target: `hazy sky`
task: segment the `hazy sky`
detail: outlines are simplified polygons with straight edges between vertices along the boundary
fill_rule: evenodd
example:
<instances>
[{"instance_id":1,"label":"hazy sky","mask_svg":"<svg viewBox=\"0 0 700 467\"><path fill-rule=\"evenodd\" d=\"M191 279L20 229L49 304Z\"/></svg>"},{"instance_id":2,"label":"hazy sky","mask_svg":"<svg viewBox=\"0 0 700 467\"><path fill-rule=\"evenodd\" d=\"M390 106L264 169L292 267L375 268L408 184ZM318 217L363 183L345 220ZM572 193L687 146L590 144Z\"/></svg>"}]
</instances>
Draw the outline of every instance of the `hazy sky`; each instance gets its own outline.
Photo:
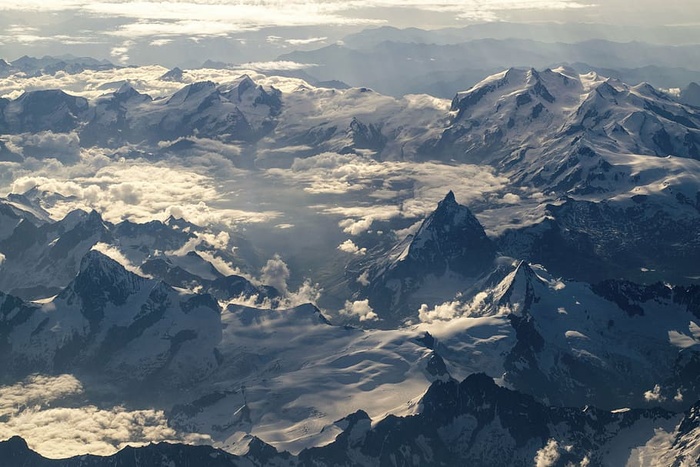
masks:
<instances>
[{"instance_id":1,"label":"hazy sky","mask_svg":"<svg viewBox=\"0 0 700 467\"><path fill-rule=\"evenodd\" d=\"M22 54L38 55L63 52L90 54L125 63L134 58L134 50L147 46L156 49L174 43L183 51L181 40L190 45L205 41L213 56L221 56L228 46L231 54L242 48L250 48L248 41L258 41L283 47L315 47L334 42L348 33L367 27L387 25L433 28L465 25L476 22L493 21L556 21L599 22L621 25L700 25L700 4L695 0L637 0L633 2L626 0L314 0L166 0L160 1L138 0L108 0L93 2L81 0L0 0L0 57L13 59ZM190 52L192 59L202 58L201 51Z\"/></svg>"}]
</instances>

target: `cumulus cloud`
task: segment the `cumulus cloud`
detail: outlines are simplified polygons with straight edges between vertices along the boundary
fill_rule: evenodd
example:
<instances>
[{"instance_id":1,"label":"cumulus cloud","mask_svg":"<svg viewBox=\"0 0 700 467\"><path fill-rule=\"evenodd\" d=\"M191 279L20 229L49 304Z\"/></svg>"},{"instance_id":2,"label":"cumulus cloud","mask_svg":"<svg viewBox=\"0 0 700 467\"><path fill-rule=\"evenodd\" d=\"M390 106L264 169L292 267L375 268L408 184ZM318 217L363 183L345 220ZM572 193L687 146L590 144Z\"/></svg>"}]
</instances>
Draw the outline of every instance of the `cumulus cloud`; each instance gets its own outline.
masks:
<instances>
[{"instance_id":1,"label":"cumulus cloud","mask_svg":"<svg viewBox=\"0 0 700 467\"><path fill-rule=\"evenodd\" d=\"M521 198L519 195L511 193L505 193L501 199L503 203L508 204L517 204L521 202Z\"/></svg>"},{"instance_id":2,"label":"cumulus cloud","mask_svg":"<svg viewBox=\"0 0 700 467\"><path fill-rule=\"evenodd\" d=\"M662 395L662 390L660 385L656 384L652 389L644 392L644 397L647 402L660 403L665 401L666 397Z\"/></svg>"},{"instance_id":3,"label":"cumulus cloud","mask_svg":"<svg viewBox=\"0 0 700 467\"><path fill-rule=\"evenodd\" d=\"M534 459L536 467L552 467L556 465L561 456L559 450L559 446L557 441L553 439L549 439L546 445L538 451Z\"/></svg>"},{"instance_id":4,"label":"cumulus cloud","mask_svg":"<svg viewBox=\"0 0 700 467\"><path fill-rule=\"evenodd\" d=\"M0 254L0 265L1 267L6 258L1 252Z\"/></svg>"},{"instance_id":5,"label":"cumulus cloud","mask_svg":"<svg viewBox=\"0 0 700 467\"><path fill-rule=\"evenodd\" d=\"M338 250L351 254L361 256L366 254L367 250L366 248L359 248L352 240L348 239L337 247Z\"/></svg>"},{"instance_id":6,"label":"cumulus cloud","mask_svg":"<svg viewBox=\"0 0 700 467\"><path fill-rule=\"evenodd\" d=\"M365 300L351 302L346 300L344 307L340 312L340 314L357 319L361 322L368 321L375 321L379 319L379 316L374 311L369 304L369 302L366 298Z\"/></svg>"},{"instance_id":7,"label":"cumulus cloud","mask_svg":"<svg viewBox=\"0 0 700 467\"><path fill-rule=\"evenodd\" d=\"M357 279L356 281L360 284L366 287L370 284L369 277L369 270L365 270Z\"/></svg>"},{"instance_id":8,"label":"cumulus cloud","mask_svg":"<svg viewBox=\"0 0 700 467\"><path fill-rule=\"evenodd\" d=\"M280 307L287 308L298 306L304 304L311 303L315 305L321 297L322 289L319 284L315 283L307 278L304 281L297 291L288 293L287 297L280 303Z\"/></svg>"},{"instance_id":9,"label":"cumulus cloud","mask_svg":"<svg viewBox=\"0 0 700 467\"><path fill-rule=\"evenodd\" d=\"M465 310L465 306L461 303L457 301L453 301L437 305L431 309L426 304L422 304L419 310L419 320L426 323L431 323L434 321L448 321L463 314Z\"/></svg>"},{"instance_id":10,"label":"cumulus cloud","mask_svg":"<svg viewBox=\"0 0 700 467\"><path fill-rule=\"evenodd\" d=\"M260 281L264 284L269 285L275 288L283 294L287 294L287 281L291 275L287 265L277 253L272 258L268 260L261 270L261 274Z\"/></svg>"},{"instance_id":11,"label":"cumulus cloud","mask_svg":"<svg viewBox=\"0 0 700 467\"><path fill-rule=\"evenodd\" d=\"M343 232L347 233L354 236L360 235L362 233L368 231L371 227L375 219L372 217L366 217L359 220L345 219L339 222L339 226L343 228Z\"/></svg>"},{"instance_id":12,"label":"cumulus cloud","mask_svg":"<svg viewBox=\"0 0 700 467\"><path fill-rule=\"evenodd\" d=\"M678 388L676 394L673 399L676 402L683 402L683 394L680 388Z\"/></svg>"}]
</instances>

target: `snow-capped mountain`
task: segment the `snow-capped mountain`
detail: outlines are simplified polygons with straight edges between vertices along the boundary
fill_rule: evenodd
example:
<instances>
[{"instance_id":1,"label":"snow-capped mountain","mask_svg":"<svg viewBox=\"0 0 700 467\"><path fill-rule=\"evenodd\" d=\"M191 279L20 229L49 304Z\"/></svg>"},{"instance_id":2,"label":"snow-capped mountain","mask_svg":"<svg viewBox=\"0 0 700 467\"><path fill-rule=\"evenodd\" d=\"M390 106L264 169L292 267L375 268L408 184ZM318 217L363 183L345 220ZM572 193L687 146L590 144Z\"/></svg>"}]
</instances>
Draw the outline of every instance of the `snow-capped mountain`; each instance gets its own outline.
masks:
<instances>
[{"instance_id":1,"label":"snow-capped mountain","mask_svg":"<svg viewBox=\"0 0 700 467\"><path fill-rule=\"evenodd\" d=\"M433 305L466 289L478 279L492 271L495 267L496 249L479 222L467 207L456 203L454 193L450 191L431 214L425 219L415 234L410 234L385 255L369 263L364 272L368 285L360 290L359 295L368 298L371 306L382 313L380 318L393 322L413 318L423 302Z\"/></svg>"},{"instance_id":2,"label":"snow-capped mountain","mask_svg":"<svg viewBox=\"0 0 700 467\"><path fill-rule=\"evenodd\" d=\"M438 141L426 145L426 151L436 151L444 157L491 164L510 177L512 185L534 187L552 197L550 203L540 205L539 221L532 225L513 226L496 240L501 252L543 264L556 273L591 281L621 276L644 281L664 278L685 283L698 272L693 259L700 256L695 232L700 224L697 199L700 164L700 114L695 107L685 105L646 84L631 86L593 74L579 75L567 68L540 71L512 69L488 78L467 91L459 93L452 102L453 120ZM663 271L673 276L651 275L643 279L639 273L641 269Z\"/></svg>"},{"instance_id":3,"label":"snow-capped mountain","mask_svg":"<svg viewBox=\"0 0 700 467\"><path fill-rule=\"evenodd\" d=\"M119 263L96 251L90 251L82 258L79 273L56 297L40 304L28 303L4 293L2 310L3 366L10 374L47 373L99 369L100 375L124 382L141 382L156 377L162 382L183 383L198 379L212 371L218 364L214 349L221 339L220 308L212 296L179 292L162 282L144 278L125 270Z\"/></svg>"},{"instance_id":4,"label":"snow-capped mountain","mask_svg":"<svg viewBox=\"0 0 700 467\"><path fill-rule=\"evenodd\" d=\"M89 70L96 71L113 69L117 67L105 60L98 60L87 57L71 57L67 56L59 58L55 57L45 56L41 58L30 57L26 55L10 62L0 59L0 77L5 77L20 73L26 76L37 77L44 75L53 75L59 72L64 72L70 74L80 73Z\"/></svg>"},{"instance_id":5,"label":"snow-capped mountain","mask_svg":"<svg viewBox=\"0 0 700 467\"><path fill-rule=\"evenodd\" d=\"M56 294L72 280L79 269L81 258L99 242L110 242L111 234L108 227L97 212L74 211L60 221L37 226L28 220L23 220L17 224L12 233L0 243L0 252L6 257L1 266L0 283L0 290L31 299L49 297Z\"/></svg>"},{"instance_id":6,"label":"snow-capped mountain","mask_svg":"<svg viewBox=\"0 0 700 467\"><path fill-rule=\"evenodd\" d=\"M127 448L110 457L85 456L63 460L48 460L31 451L24 440L18 437L0 443L0 455L27 467L72 466L100 466L126 462L153 465L182 465L243 466L254 465L309 466L381 465L451 466L475 464L489 466L535 465L544 463L611 466L644 461L652 465L690 465L697 460L697 453L686 438L696 425L696 409L678 415L658 409L644 410L627 409L610 412L591 407L579 408L546 407L528 396L499 387L484 374L474 374L462 381L435 381L421 400L421 413L406 417L390 416L374 424L365 412L359 411L337 421L344 429L326 446L303 450L296 456L277 450L255 438L250 442L247 454L234 455L205 446L190 446L161 443L138 448ZM674 448L667 451L657 450L661 446Z\"/></svg>"},{"instance_id":7,"label":"snow-capped mountain","mask_svg":"<svg viewBox=\"0 0 700 467\"><path fill-rule=\"evenodd\" d=\"M449 376L441 359L423 342L423 332L398 330L372 331L334 325L314 306L308 304L285 310L264 310L230 304L222 314L223 338L217 348L222 362L220 367L202 383L194 386L187 394L179 395L169 414L172 425L192 432L209 433L216 445L238 453L251 434L281 449L299 452L304 448L330 442L341 430L335 422L360 407L373 417L382 417L389 413L403 415L415 412L418 400L432 381Z\"/></svg>"},{"instance_id":8,"label":"snow-capped mountain","mask_svg":"<svg viewBox=\"0 0 700 467\"><path fill-rule=\"evenodd\" d=\"M471 160L486 160L512 173L519 181L559 192L582 195L601 192L618 194L620 189L630 190L630 181L619 180L625 167L620 161L605 159L609 154L667 156L697 159L700 154L700 113L646 84L630 86L613 79L606 79L593 74L579 75L569 67L543 71L512 69L488 78L467 91L458 93L452 102L453 120L435 147L450 156Z\"/></svg>"},{"instance_id":9,"label":"snow-capped mountain","mask_svg":"<svg viewBox=\"0 0 700 467\"><path fill-rule=\"evenodd\" d=\"M84 118L88 110L88 103L87 99L70 95L60 90L37 90L23 93L20 97L11 101L5 99L0 102L0 109L2 116L0 120L0 130L4 133L29 133L45 131L51 131L57 133L66 133L76 129Z\"/></svg>"},{"instance_id":10,"label":"snow-capped mountain","mask_svg":"<svg viewBox=\"0 0 700 467\"><path fill-rule=\"evenodd\" d=\"M229 197L202 201L202 209L234 213L255 203L270 206L270 215L231 227L201 227L182 219L106 222L99 212L73 211L58 221L51 218L76 199L35 189L0 200L0 375L12 383L31 372L85 375L85 400L131 401L109 385L91 387L91 382L141 383L160 390L139 395L139 403L160 408L174 432L201 434L215 446L237 454L254 451L240 458L201 447L195 456L215 456L223 462L292 465L479 464L530 465L536 458L617 466L634 456L647 459L660 444L668 463L696 456L696 402L700 397L700 289L696 286L700 253L700 116L696 109L646 85L633 86L564 68L540 71L512 69L488 78L449 102L425 96L385 97L367 88L327 89L285 77L227 77L224 84L193 78L195 71L154 69L168 93L148 95L139 82L111 84L100 98L75 96L59 91L32 91L0 101L0 157L20 186L49 177L52 166L77 185L99 183L108 203L109 169L96 178L94 165L133 162L146 169L150 163L169 174L185 168L208 186L204 198L226 190ZM285 256L247 268L235 247L237 229ZM308 276L330 276L325 291L342 306L323 310L303 302L319 295L290 292ZM73 150L71 160L57 160L53 147L27 142L32 134L63 134ZM453 187L464 207L451 191L421 223L417 222L449 188L445 179L465 161L475 165ZM177 463L189 449L164 445L118 455L162 456ZM284 248L294 235L305 237L289 262ZM319 258L320 240L333 239L328 258ZM45 161L49 168L36 177L24 177ZM359 319L364 329L331 323ZM563 409L590 404L602 409Z\"/></svg>"},{"instance_id":11,"label":"snow-capped mountain","mask_svg":"<svg viewBox=\"0 0 700 467\"><path fill-rule=\"evenodd\" d=\"M452 309L452 318L460 318L428 329L439 342L436 348L456 375L482 370L503 380L504 384L554 405L590 404L609 409L620 407L640 407L652 402L670 407L684 407L700 397L697 380L693 373L698 361L698 287L673 287L662 284L643 286L623 281L608 281L595 285L557 279L542 269L520 261L505 278L492 287L484 289L467 303L445 303L443 307ZM424 309L425 317L436 322L447 317L440 315L440 306L432 310ZM470 360L476 350L483 360ZM488 334L491 341L476 338Z\"/></svg>"},{"instance_id":12,"label":"snow-capped mountain","mask_svg":"<svg viewBox=\"0 0 700 467\"><path fill-rule=\"evenodd\" d=\"M273 88L266 89L256 85L248 76L242 76L239 82L221 86L211 82L199 82L187 85L167 99L152 99L125 83L116 91L90 102L85 98L72 96L60 90L41 90L25 92L15 100L3 99L0 103L0 132L11 134L50 131L57 133L78 132L84 145L89 146L97 145L112 147L127 143L155 143L194 135L225 141L254 141L263 136L274 127L273 117L280 112L279 91Z\"/></svg>"},{"instance_id":13,"label":"snow-capped mountain","mask_svg":"<svg viewBox=\"0 0 700 467\"><path fill-rule=\"evenodd\" d=\"M242 276L219 271L212 262L222 261L243 266L241 259L232 255L230 247L213 246L205 240L208 231L188 222L171 217L164 222L155 221L139 224L127 220L114 224L104 221L97 212L73 211L58 221L53 221L39 203L52 195L31 190L23 195L11 195L5 200L0 200L0 215L3 221L0 231L0 254L4 255L0 267L0 290L28 300L43 299L56 295L71 282L79 270L81 259L92 249L104 251L119 259L126 267L145 275L163 280L169 285L192 290L198 288L204 292L210 292L223 301L239 297L246 299L255 296L260 301L280 296L274 288L255 284Z\"/></svg>"}]
</instances>

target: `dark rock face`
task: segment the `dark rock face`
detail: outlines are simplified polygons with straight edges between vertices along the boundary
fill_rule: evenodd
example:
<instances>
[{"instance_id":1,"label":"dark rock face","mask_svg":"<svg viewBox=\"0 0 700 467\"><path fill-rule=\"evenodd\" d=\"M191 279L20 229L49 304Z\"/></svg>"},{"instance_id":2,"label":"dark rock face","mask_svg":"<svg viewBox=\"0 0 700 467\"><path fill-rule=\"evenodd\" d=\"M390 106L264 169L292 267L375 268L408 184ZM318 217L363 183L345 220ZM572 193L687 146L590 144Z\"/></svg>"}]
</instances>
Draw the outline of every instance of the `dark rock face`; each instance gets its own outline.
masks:
<instances>
[{"instance_id":1,"label":"dark rock face","mask_svg":"<svg viewBox=\"0 0 700 467\"><path fill-rule=\"evenodd\" d=\"M88 110L88 102L85 98L72 96L60 90L40 90L26 92L15 100L7 104L3 112L3 118L0 122L0 129L4 126L7 132L13 133L51 131L57 133L66 133L76 129Z\"/></svg>"},{"instance_id":2,"label":"dark rock face","mask_svg":"<svg viewBox=\"0 0 700 467\"><path fill-rule=\"evenodd\" d=\"M691 105L696 107L700 107L700 85L695 82L691 82L686 88L681 91L680 97L680 101L687 105Z\"/></svg>"},{"instance_id":3,"label":"dark rock face","mask_svg":"<svg viewBox=\"0 0 700 467\"><path fill-rule=\"evenodd\" d=\"M22 377L34 373L89 371L97 377L116 382L138 384L157 376L159 381L174 385L178 380L209 373L218 365L214 350L221 338L220 308L215 299L209 294L181 294L162 282L144 278L126 270L120 264L99 252L92 250L83 257L79 272L63 291L46 304L38 304L0 293L0 341L2 376Z\"/></svg>"},{"instance_id":4,"label":"dark rock face","mask_svg":"<svg viewBox=\"0 0 700 467\"><path fill-rule=\"evenodd\" d=\"M89 251L83 258L81 262L80 271L71 285L59 294L58 299L69 301L75 298L81 300L83 312L88 320L95 325L104 318L104 309L107 304L123 305L131 295L137 292L146 282L144 278L128 272L117 262L96 251Z\"/></svg>"},{"instance_id":5,"label":"dark rock face","mask_svg":"<svg viewBox=\"0 0 700 467\"><path fill-rule=\"evenodd\" d=\"M467 207L458 204L451 190L438 205L437 209L425 219L418 231L401 242L384 258L376 262L370 271L370 284L367 289L367 295L373 308L399 314L402 307L409 305L417 310L416 304L411 302L411 294L418 289L427 277L440 278L448 274L471 278L477 277L489 272L496 255L496 249L479 222Z\"/></svg>"},{"instance_id":6,"label":"dark rock face","mask_svg":"<svg viewBox=\"0 0 700 467\"><path fill-rule=\"evenodd\" d=\"M688 217L678 218L647 201L642 201L623 208L610 203L600 203L567 199L558 206L552 205L547 207L548 218L534 226L507 231L495 240L503 253L543 265L554 274L594 283L607 279L624 277L635 282L665 280L675 283L688 283L688 278L697 275L697 260L700 256L700 239L694 234L700 227L700 219L689 206ZM650 270L650 273L640 274L642 268Z\"/></svg>"},{"instance_id":7,"label":"dark rock face","mask_svg":"<svg viewBox=\"0 0 700 467\"><path fill-rule=\"evenodd\" d=\"M483 273L484 269L490 265L496 254L494 245L486 235L481 225L468 208L457 203L451 190L438 205L437 209L427 218L413 238L408 250L404 268L410 271L416 271L420 268L424 272L433 273L439 276L445 273L448 269L465 276L472 276Z\"/></svg>"},{"instance_id":8,"label":"dark rock face","mask_svg":"<svg viewBox=\"0 0 700 467\"><path fill-rule=\"evenodd\" d=\"M6 258L5 270L15 270L18 274L0 274L0 289L26 299L46 298L57 293L75 277L80 268L80 260L97 242L108 242L112 238L108 224L104 222L97 212L73 211L60 221L53 223L46 223L38 226L28 220L18 224L10 236L0 242L0 251Z\"/></svg>"}]
</instances>

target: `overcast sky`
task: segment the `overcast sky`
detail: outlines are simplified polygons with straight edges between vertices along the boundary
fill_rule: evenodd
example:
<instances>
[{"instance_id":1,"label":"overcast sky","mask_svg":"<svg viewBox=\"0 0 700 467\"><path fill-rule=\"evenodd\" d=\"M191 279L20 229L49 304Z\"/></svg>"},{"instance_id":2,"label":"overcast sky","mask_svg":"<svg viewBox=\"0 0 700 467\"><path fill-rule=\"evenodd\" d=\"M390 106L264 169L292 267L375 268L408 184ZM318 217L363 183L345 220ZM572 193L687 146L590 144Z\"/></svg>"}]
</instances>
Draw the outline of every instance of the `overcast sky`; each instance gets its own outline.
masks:
<instances>
[{"instance_id":1,"label":"overcast sky","mask_svg":"<svg viewBox=\"0 0 700 467\"><path fill-rule=\"evenodd\" d=\"M637 25L700 26L700 3L696 0L634 0L488 0L167 0L159 1L106 0L97 2L77 0L0 0L0 57L12 60L23 54L35 55L65 53L94 55L124 63L146 60L146 56L138 54L139 48L148 47L155 50L168 45L176 45L183 54L203 60L202 52L195 45L203 42L214 58L241 51L241 60L250 60L250 41L264 43L266 48L277 40L277 48L316 47L332 43L348 33L368 27L387 25L402 27L412 26L427 29L496 21L532 22L536 21L591 22Z\"/></svg>"}]
</instances>

